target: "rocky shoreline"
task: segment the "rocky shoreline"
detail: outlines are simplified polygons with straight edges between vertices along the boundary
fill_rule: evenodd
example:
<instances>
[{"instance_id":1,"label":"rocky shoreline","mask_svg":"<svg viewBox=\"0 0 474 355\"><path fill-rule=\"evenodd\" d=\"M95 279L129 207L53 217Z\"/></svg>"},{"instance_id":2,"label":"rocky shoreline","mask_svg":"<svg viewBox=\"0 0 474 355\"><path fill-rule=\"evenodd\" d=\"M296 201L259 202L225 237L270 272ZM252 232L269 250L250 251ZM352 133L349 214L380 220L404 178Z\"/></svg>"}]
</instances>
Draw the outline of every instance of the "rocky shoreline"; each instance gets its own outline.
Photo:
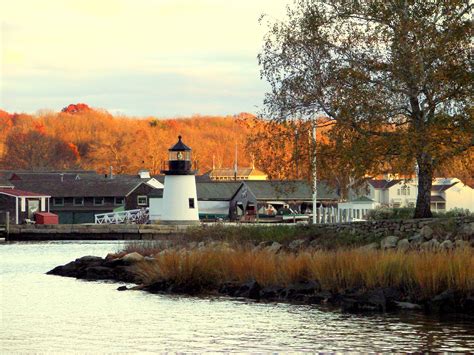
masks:
<instances>
[{"instance_id":1,"label":"rocky shoreline","mask_svg":"<svg viewBox=\"0 0 474 355\"><path fill-rule=\"evenodd\" d=\"M317 304L338 307L344 312L373 312L418 311L435 314L462 314L469 317L474 316L474 290L463 293L448 289L432 298L424 298L418 290L402 290L391 287L368 289L360 288L346 289L341 291L325 290L317 280L306 280L290 284L286 286L264 286L253 280L245 282L228 281L217 284L210 284L189 282L185 283L165 279L146 284L141 277L136 267L137 263L144 263L153 261L152 257L144 256L133 252L119 257L111 253L105 258L94 256L86 256L51 270L46 274L63 276L92 281L101 280L110 280L118 282L134 283L138 286L130 287L122 286L118 287L118 291L133 290L140 290L152 293L166 294L201 295L212 295L244 298L257 301L284 302L303 304Z\"/></svg>"}]
</instances>

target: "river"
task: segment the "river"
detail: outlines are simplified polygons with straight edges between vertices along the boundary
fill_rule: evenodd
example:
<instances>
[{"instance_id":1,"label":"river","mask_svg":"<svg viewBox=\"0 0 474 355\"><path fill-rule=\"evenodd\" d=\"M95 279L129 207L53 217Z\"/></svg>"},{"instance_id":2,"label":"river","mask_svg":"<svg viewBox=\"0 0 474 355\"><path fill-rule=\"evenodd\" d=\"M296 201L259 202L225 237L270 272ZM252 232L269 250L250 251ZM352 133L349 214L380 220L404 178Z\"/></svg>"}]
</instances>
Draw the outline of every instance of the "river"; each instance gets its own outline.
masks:
<instances>
[{"instance_id":1,"label":"river","mask_svg":"<svg viewBox=\"0 0 474 355\"><path fill-rule=\"evenodd\" d=\"M474 323L466 320L441 320L415 313L392 315L351 315L314 306L251 302L226 298L208 298L156 295L140 291L116 292L120 284L109 282L91 282L44 274L49 270L83 255L105 256L108 252L119 250L123 242L45 242L39 243L0 243L1 311L0 340L0 353L25 352L141 352L187 351L192 352L215 351L259 352L292 351L474 351Z\"/></svg>"}]
</instances>

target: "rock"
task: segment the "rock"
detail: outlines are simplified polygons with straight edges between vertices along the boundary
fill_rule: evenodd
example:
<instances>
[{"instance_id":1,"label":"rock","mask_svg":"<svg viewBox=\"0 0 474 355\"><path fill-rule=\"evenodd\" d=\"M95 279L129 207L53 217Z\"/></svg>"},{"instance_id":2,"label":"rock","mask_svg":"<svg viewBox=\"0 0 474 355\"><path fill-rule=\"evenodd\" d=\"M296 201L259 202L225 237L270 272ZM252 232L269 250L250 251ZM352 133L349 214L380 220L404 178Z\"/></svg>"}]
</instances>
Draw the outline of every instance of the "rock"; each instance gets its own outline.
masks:
<instances>
[{"instance_id":1,"label":"rock","mask_svg":"<svg viewBox=\"0 0 474 355\"><path fill-rule=\"evenodd\" d=\"M388 237L383 238L380 244L382 250L393 249L397 246L398 238L399 237L393 236L388 236Z\"/></svg>"},{"instance_id":2,"label":"rock","mask_svg":"<svg viewBox=\"0 0 474 355\"><path fill-rule=\"evenodd\" d=\"M387 308L387 300L384 293L382 289L378 289L360 293L350 294L342 298L341 303L342 312L376 311L381 312L385 312Z\"/></svg>"},{"instance_id":3,"label":"rock","mask_svg":"<svg viewBox=\"0 0 474 355\"><path fill-rule=\"evenodd\" d=\"M422 308L420 305L408 302L398 302L396 301L395 303L397 307L398 308L404 310L421 310Z\"/></svg>"},{"instance_id":4,"label":"rock","mask_svg":"<svg viewBox=\"0 0 474 355\"><path fill-rule=\"evenodd\" d=\"M117 288L117 291L124 291L128 290L127 286L121 286Z\"/></svg>"},{"instance_id":5,"label":"rock","mask_svg":"<svg viewBox=\"0 0 474 355\"><path fill-rule=\"evenodd\" d=\"M474 237L474 222L472 222L470 223L464 224L460 229L459 233L461 236L465 236L470 238Z\"/></svg>"},{"instance_id":6,"label":"rock","mask_svg":"<svg viewBox=\"0 0 474 355\"><path fill-rule=\"evenodd\" d=\"M316 292L321 291L321 286L318 281L310 280L310 281L294 283L285 288L282 292L282 297L289 299L301 299L300 295L310 295Z\"/></svg>"},{"instance_id":7,"label":"rock","mask_svg":"<svg viewBox=\"0 0 474 355\"><path fill-rule=\"evenodd\" d=\"M376 242L372 243L359 247L358 250L365 252L365 251L369 251L378 250L380 245Z\"/></svg>"},{"instance_id":8,"label":"rock","mask_svg":"<svg viewBox=\"0 0 474 355\"><path fill-rule=\"evenodd\" d=\"M270 246L266 247L265 250L271 253L273 253L275 254L281 251L282 247L282 245L281 244L277 242L273 242Z\"/></svg>"},{"instance_id":9,"label":"rock","mask_svg":"<svg viewBox=\"0 0 474 355\"><path fill-rule=\"evenodd\" d=\"M414 235L408 238L408 240L412 246L420 246L423 241L423 237L422 239L421 235L417 234L418 235Z\"/></svg>"},{"instance_id":10,"label":"rock","mask_svg":"<svg viewBox=\"0 0 474 355\"><path fill-rule=\"evenodd\" d=\"M93 266L86 269L86 273L84 278L88 280L97 280L110 279L114 279L114 274L112 269L107 267L99 266Z\"/></svg>"},{"instance_id":11,"label":"rock","mask_svg":"<svg viewBox=\"0 0 474 355\"><path fill-rule=\"evenodd\" d=\"M455 239L454 246L455 248L460 249L468 248L470 245L471 244L467 241L459 239L457 239L456 241Z\"/></svg>"},{"instance_id":12,"label":"rock","mask_svg":"<svg viewBox=\"0 0 474 355\"><path fill-rule=\"evenodd\" d=\"M398 241L397 246L397 250L404 252L408 251L410 248L410 241L409 243L408 239L402 239Z\"/></svg>"},{"instance_id":13,"label":"rock","mask_svg":"<svg viewBox=\"0 0 474 355\"><path fill-rule=\"evenodd\" d=\"M288 245L288 249L292 252L297 252L306 244L306 240L302 239L296 239L298 240L294 240Z\"/></svg>"},{"instance_id":14,"label":"rock","mask_svg":"<svg viewBox=\"0 0 474 355\"><path fill-rule=\"evenodd\" d=\"M430 240L425 242L420 245L421 250L430 251L434 251L439 250L440 246L440 244L437 239L432 239Z\"/></svg>"},{"instance_id":15,"label":"rock","mask_svg":"<svg viewBox=\"0 0 474 355\"><path fill-rule=\"evenodd\" d=\"M123 261L129 263L133 263L141 261L145 258L140 254L136 252L132 252L132 253L127 254L120 259Z\"/></svg>"},{"instance_id":16,"label":"rock","mask_svg":"<svg viewBox=\"0 0 474 355\"><path fill-rule=\"evenodd\" d=\"M248 298L253 299L260 299L260 292L262 288L258 282L254 280L253 280L241 285L241 286L235 295L235 296Z\"/></svg>"},{"instance_id":17,"label":"rock","mask_svg":"<svg viewBox=\"0 0 474 355\"><path fill-rule=\"evenodd\" d=\"M218 291L219 293L227 295L233 297L235 297L241 286L241 284L236 282L224 282L220 287Z\"/></svg>"},{"instance_id":18,"label":"rock","mask_svg":"<svg viewBox=\"0 0 474 355\"><path fill-rule=\"evenodd\" d=\"M420 232L420 236L425 240L431 240L433 237L434 232L432 228L426 225L425 226L421 228Z\"/></svg>"},{"instance_id":19,"label":"rock","mask_svg":"<svg viewBox=\"0 0 474 355\"><path fill-rule=\"evenodd\" d=\"M260 291L260 295L261 299L272 300L276 300L281 298L281 295L284 290L282 287L276 286L268 286L264 288Z\"/></svg>"},{"instance_id":20,"label":"rock","mask_svg":"<svg viewBox=\"0 0 474 355\"><path fill-rule=\"evenodd\" d=\"M94 256L83 256L85 257L77 258L75 261L75 263L83 264L100 263L104 260L100 257Z\"/></svg>"},{"instance_id":21,"label":"rock","mask_svg":"<svg viewBox=\"0 0 474 355\"><path fill-rule=\"evenodd\" d=\"M454 244L451 242L452 241L448 239L446 240L440 244L440 249L443 250L452 250L454 248Z\"/></svg>"},{"instance_id":22,"label":"rock","mask_svg":"<svg viewBox=\"0 0 474 355\"><path fill-rule=\"evenodd\" d=\"M447 290L429 300L427 304L428 310L435 313L450 313L455 311L457 307L456 308L457 302L457 298L454 291L451 290Z\"/></svg>"},{"instance_id":23,"label":"rock","mask_svg":"<svg viewBox=\"0 0 474 355\"><path fill-rule=\"evenodd\" d=\"M151 293L155 293L166 292L170 288L171 284L169 281L165 280L160 280L144 287L143 289Z\"/></svg>"}]
</instances>

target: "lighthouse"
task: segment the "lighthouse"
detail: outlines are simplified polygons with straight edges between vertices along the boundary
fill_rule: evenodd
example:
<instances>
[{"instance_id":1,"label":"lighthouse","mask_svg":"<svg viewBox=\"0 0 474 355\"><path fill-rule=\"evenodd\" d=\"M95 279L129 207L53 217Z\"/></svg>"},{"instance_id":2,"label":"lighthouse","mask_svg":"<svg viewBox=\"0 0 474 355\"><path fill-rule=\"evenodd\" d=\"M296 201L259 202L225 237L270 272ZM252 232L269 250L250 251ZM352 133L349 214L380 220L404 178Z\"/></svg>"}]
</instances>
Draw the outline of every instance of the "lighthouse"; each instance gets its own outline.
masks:
<instances>
[{"instance_id":1,"label":"lighthouse","mask_svg":"<svg viewBox=\"0 0 474 355\"><path fill-rule=\"evenodd\" d=\"M199 224L199 219L196 188L195 173L192 169L191 152L192 150L182 142L182 137L178 135L178 142L169 149L168 170L161 171L165 176L162 206L162 210L160 223L165 224Z\"/></svg>"}]
</instances>

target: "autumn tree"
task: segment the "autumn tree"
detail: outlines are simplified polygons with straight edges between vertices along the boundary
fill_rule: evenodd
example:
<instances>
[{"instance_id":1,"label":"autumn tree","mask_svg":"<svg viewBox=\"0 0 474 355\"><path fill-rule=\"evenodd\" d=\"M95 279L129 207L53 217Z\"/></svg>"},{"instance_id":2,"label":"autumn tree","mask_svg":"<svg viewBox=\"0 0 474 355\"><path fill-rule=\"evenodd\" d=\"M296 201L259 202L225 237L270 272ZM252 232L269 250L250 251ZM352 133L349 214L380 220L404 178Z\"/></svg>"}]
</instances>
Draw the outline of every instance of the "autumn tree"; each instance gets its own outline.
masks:
<instances>
[{"instance_id":1,"label":"autumn tree","mask_svg":"<svg viewBox=\"0 0 474 355\"><path fill-rule=\"evenodd\" d=\"M343 149L339 153L347 155L370 170L376 168L378 162L389 161L405 167L418 165L418 195L415 212L415 218L431 217L430 197L433 175L436 169L473 146L472 75L472 2L465 0L430 1L422 0L296 0L293 6L288 8L286 21L270 24L259 59L262 77L268 80L272 88L265 98L265 114L276 120L282 120L299 115L310 118L322 113L338 123L332 133L334 139L344 138L351 149ZM367 153L367 157L356 154Z\"/></svg>"}]
</instances>

